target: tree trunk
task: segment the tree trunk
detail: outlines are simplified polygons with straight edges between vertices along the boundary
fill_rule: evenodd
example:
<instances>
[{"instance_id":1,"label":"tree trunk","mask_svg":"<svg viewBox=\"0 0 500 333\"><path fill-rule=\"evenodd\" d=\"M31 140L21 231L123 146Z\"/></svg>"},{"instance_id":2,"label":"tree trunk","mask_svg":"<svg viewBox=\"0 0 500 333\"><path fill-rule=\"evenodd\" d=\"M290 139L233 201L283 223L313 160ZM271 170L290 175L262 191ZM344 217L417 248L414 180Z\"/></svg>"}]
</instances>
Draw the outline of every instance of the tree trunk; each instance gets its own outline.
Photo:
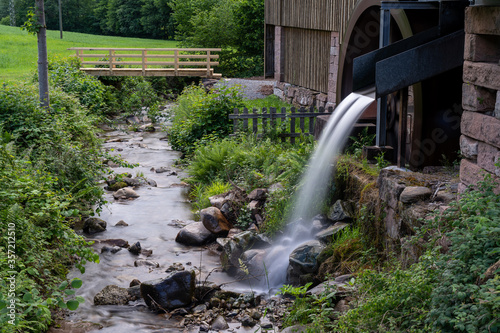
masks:
<instances>
[{"instance_id":1,"label":"tree trunk","mask_svg":"<svg viewBox=\"0 0 500 333\"><path fill-rule=\"evenodd\" d=\"M35 0L36 4L36 12L38 17L38 21L40 28L37 34L38 44L38 69L39 91L40 105L44 108L48 109L50 103L49 98L48 68L47 50L46 33L46 27L44 9L44 0Z\"/></svg>"}]
</instances>

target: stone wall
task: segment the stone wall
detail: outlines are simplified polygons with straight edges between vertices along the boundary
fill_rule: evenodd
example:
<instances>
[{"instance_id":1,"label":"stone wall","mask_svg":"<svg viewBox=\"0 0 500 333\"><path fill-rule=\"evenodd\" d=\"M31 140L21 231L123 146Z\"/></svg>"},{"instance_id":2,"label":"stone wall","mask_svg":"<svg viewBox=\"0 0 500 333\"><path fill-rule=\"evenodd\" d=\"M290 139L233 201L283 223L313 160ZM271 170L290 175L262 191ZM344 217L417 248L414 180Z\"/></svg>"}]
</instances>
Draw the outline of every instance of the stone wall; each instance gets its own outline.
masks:
<instances>
[{"instance_id":1,"label":"stone wall","mask_svg":"<svg viewBox=\"0 0 500 333\"><path fill-rule=\"evenodd\" d=\"M465 29L466 34L465 41L463 85L463 93L462 106L464 110L461 123L461 130L460 147L463 157L460 169L460 190L464 190L469 185L473 185L482 180L485 174L491 174L494 179L500 182L500 168L495 165L500 160L500 7L468 7L466 10ZM500 184L497 188L497 192L500 193Z\"/></svg>"},{"instance_id":2,"label":"stone wall","mask_svg":"<svg viewBox=\"0 0 500 333\"><path fill-rule=\"evenodd\" d=\"M278 82L274 89L274 94L283 100L298 107L306 107L311 106L328 108L336 106L337 83L339 56L340 45L339 42L339 32L331 32L330 58L328 74L328 92L324 93L316 91L303 87L293 85L289 83L283 82L283 55L281 54L282 38L282 28L278 26L275 29L275 80Z\"/></svg>"}]
</instances>

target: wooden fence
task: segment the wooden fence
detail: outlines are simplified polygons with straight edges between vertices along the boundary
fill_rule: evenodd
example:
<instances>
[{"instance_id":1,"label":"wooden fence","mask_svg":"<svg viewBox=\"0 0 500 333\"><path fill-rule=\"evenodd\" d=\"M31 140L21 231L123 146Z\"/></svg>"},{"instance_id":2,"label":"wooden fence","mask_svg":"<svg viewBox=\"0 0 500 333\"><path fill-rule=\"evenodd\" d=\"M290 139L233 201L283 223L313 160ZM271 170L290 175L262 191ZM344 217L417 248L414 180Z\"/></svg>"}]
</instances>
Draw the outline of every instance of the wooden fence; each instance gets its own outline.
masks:
<instances>
[{"instance_id":1,"label":"wooden fence","mask_svg":"<svg viewBox=\"0 0 500 333\"><path fill-rule=\"evenodd\" d=\"M314 107L297 109L293 106L288 113L284 107L279 110L276 108L269 108L269 113L266 107L260 113L254 108L251 112L245 107L240 114L239 109L234 109L234 114L229 115L229 119L233 119L234 132L236 133L240 131L253 133L254 135L261 136L274 130L283 141L289 137L291 143L295 143L295 138L304 135L314 135L314 129L316 117L323 115L330 115L334 108L330 107L325 113L325 108L321 107L316 112ZM249 127L249 120L253 123Z\"/></svg>"},{"instance_id":2,"label":"wooden fence","mask_svg":"<svg viewBox=\"0 0 500 333\"><path fill-rule=\"evenodd\" d=\"M76 51L76 56L80 59L82 66L80 70L92 75L101 76L191 76L212 78L217 77L221 77L221 74L215 73L213 67L219 65L218 61L212 61L220 56L211 52L221 51L221 49L209 48L192 48L188 49L166 48L75 48L68 49Z\"/></svg>"}]
</instances>

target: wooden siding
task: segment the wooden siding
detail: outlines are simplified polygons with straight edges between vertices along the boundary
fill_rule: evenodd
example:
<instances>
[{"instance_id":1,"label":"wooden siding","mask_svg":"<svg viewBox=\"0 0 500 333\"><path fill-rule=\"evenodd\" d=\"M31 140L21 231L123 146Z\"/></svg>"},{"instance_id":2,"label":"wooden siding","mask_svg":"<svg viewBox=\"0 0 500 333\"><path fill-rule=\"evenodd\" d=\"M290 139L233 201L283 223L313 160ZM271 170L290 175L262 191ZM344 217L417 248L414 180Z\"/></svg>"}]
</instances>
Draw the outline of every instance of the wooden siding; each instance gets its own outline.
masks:
<instances>
[{"instance_id":1,"label":"wooden siding","mask_svg":"<svg viewBox=\"0 0 500 333\"><path fill-rule=\"evenodd\" d=\"M356 4L359 0L265 0L265 19L267 24L306 29L330 31L340 32L341 37L347 26L351 14Z\"/></svg>"},{"instance_id":2,"label":"wooden siding","mask_svg":"<svg viewBox=\"0 0 500 333\"><path fill-rule=\"evenodd\" d=\"M324 93L328 93L328 76L330 52L331 33L326 31L310 30L291 28L284 28L284 47L281 52L283 52L285 61L284 72L284 81L296 85L309 88Z\"/></svg>"}]
</instances>

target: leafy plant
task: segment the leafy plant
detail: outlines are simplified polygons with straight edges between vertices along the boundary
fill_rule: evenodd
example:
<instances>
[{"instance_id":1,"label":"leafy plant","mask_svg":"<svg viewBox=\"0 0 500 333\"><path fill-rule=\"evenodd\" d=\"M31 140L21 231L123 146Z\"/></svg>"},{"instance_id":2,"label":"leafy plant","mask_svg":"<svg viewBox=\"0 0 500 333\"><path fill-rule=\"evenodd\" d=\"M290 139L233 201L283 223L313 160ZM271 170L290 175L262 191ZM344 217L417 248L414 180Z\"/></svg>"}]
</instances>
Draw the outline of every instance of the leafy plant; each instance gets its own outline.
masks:
<instances>
[{"instance_id":1,"label":"leafy plant","mask_svg":"<svg viewBox=\"0 0 500 333\"><path fill-rule=\"evenodd\" d=\"M234 109L242 106L242 99L240 95L240 89L237 87L228 87L224 86L203 95L200 94L200 89L189 88L183 92L182 97L186 94L190 96L181 98L181 109L174 108L173 113L172 126L169 132L169 139L173 148L187 153L192 153L197 142L208 136L221 138L226 136L232 132L231 122L229 121L228 116Z\"/></svg>"}]
</instances>

